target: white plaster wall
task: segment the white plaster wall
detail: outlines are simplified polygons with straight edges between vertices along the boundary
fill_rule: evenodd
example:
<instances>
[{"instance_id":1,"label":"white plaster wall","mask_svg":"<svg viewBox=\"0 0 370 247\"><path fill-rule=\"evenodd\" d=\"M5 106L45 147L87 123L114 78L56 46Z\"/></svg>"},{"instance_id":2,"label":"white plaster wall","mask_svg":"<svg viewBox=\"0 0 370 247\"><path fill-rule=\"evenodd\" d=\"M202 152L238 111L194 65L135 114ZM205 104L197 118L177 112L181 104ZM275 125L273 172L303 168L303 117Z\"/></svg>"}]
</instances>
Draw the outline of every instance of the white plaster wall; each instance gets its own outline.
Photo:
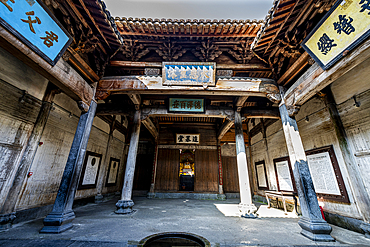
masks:
<instances>
[{"instance_id":1,"label":"white plaster wall","mask_svg":"<svg viewBox=\"0 0 370 247\"><path fill-rule=\"evenodd\" d=\"M321 99L315 97L302 106L296 118L305 151L325 146L333 145L338 162L345 184L351 204L324 201L323 205L324 210L330 212L355 218L361 218L354 203L348 175L335 133L334 129L331 122L329 112L326 110L325 105ZM284 134L283 134L281 121L280 120L268 127L266 131L268 151L266 153L266 146L260 133L252 138L252 167L254 168L255 162L265 160L270 189L277 189L276 177L273 163L273 159L288 156L288 152L286 146ZM307 115L309 119L308 122L304 119ZM258 192L261 194L264 192L260 191Z\"/></svg>"},{"instance_id":2,"label":"white plaster wall","mask_svg":"<svg viewBox=\"0 0 370 247\"><path fill-rule=\"evenodd\" d=\"M48 80L33 70L25 64L12 55L2 48L0 46L0 60L1 64L0 69L0 78L22 90L26 90L29 94L35 97L40 100L42 100L45 91L48 83Z\"/></svg>"}]
</instances>

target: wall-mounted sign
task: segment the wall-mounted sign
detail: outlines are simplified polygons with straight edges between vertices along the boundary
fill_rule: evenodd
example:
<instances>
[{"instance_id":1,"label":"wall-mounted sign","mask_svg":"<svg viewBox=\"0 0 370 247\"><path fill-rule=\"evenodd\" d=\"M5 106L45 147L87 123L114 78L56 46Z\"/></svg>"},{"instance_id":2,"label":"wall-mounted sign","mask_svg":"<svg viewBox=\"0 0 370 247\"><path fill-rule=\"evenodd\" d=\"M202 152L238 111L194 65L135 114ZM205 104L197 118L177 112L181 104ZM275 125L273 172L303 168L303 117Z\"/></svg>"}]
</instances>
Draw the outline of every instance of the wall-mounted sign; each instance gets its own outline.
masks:
<instances>
[{"instance_id":1,"label":"wall-mounted sign","mask_svg":"<svg viewBox=\"0 0 370 247\"><path fill-rule=\"evenodd\" d=\"M216 63L208 62L203 63L199 62L188 63L184 62L185 63L177 62L179 63L171 62L162 62L162 75L163 85L168 86L201 86L205 85L210 86L215 86L215 73Z\"/></svg>"},{"instance_id":2,"label":"wall-mounted sign","mask_svg":"<svg viewBox=\"0 0 370 247\"><path fill-rule=\"evenodd\" d=\"M48 8L39 0L0 0L0 24L14 35L35 52L52 65L55 65L72 41L72 38L64 28L50 12Z\"/></svg>"},{"instance_id":3,"label":"wall-mounted sign","mask_svg":"<svg viewBox=\"0 0 370 247\"><path fill-rule=\"evenodd\" d=\"M330 67L370 35L370 0L338 0L335 4L303 42L302 46L324 70Z\"/></svg>"},{"instance_id":4,"label":"wall-mounted sign","mask_svg":"<svg viewBox=\"0 0 370 247\"><path fill-rule=\"evenodd\" d=\"M292 192L296 191L293 173L292 169L290 164L289 157L283 157L281 158L273 159L275 171L277 183L278 191L281 191Z\"/></svg>"},{"instance_id":5,"label":"wall-mounted sign","mask_svg":"<svg viewBox=\"0 0 370 247\"><path fill-rule=\"evenodd\" d=\"M258 189L264 190L268 190L269 188L267 180L267 177L265 163L264 161L260 161L255 163L257 178Z\"/></svg>"},{"instance_id":6,"label":"wall-mounted sign","mask_svg":"<svg viewBox=\"0 0 370 247\"><path fill-rule=\"evenodd\" d=\"M101 162L102 156L103 155L88 151L86 153L85 159L82 170L78 189L81 189L96 188L97 181L99 173L100 164Z\"/></svg>"},{"instance_id":7,"label":"wall-mounted sign","mask_svg":"<svg viewBox=\"0 0 370 247\"><path fill-rule=\"evenodd\" d=\"M205 111L204 104L204 99L197 99L177 98L169 98L169 112L181 112L198 113L202 113Z\"/></svg>"},{"instance_id":8,"label":"wall-mounted sign","mask_svg":"<svg viewBox=\"0 0 370 247\"><path fill-rule=\"evenodd\" d=\"M176 143L179 144L199 144L200 142L200 134L176 134Z\"/></svg>"}]
</instances>

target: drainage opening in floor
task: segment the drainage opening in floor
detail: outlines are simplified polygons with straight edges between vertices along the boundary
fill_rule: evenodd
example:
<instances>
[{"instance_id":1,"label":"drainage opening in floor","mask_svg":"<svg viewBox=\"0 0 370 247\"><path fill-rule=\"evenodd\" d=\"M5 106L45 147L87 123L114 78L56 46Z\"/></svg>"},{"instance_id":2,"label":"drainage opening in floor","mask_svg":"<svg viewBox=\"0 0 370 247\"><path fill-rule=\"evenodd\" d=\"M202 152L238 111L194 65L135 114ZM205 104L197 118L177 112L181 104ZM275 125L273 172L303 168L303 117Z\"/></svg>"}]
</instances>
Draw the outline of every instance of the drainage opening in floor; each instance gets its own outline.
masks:
<instances>
[{"instance_id":1,"label":"drainage opening in floor","mask_svg":"<svg viewBox=\"0 0 370 247\"><path fill-rule=\"evenodd\" d=\"M195 234L178 232L167 232L165 233L161 233L149 236L140 241L140 245L138 246L147 247L164 247L178 246L201 247L210 247L210 242L204 238Z\"/></svg>"}]
</instances>

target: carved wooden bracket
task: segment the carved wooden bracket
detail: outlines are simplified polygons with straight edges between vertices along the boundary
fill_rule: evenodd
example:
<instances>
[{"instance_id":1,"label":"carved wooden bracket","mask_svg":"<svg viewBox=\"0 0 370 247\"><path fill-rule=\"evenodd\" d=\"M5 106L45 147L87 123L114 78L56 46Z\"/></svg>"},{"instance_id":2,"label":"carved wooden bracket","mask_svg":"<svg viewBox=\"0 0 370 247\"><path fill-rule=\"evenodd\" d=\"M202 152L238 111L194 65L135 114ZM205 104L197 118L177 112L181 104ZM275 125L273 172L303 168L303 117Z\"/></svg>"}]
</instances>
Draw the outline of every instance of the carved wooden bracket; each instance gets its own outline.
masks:
<instances>
[{"instance_id":1,"label":"carved wooden bracket","mask_svg":"<svg viewBox=\"0 0 370 247\"><path fill-rule=\"evenodd\" d=\"M192 49L192 53L202 61L205 62L213 61L216 58L222 54L222 51L219 50L219 46L215 45L209 38L207 41L208 42L201 42L201 46L196 47L196 49Z\"/></svg>"},{"instance_id":2,"label":"carved wooden bracket","mask_svg":"<svg viewBox=\"0 0 370 247\"><path fill-rule=\"evenodd\" d=\"M279 89L277 85L271 81L264 81L260 83L259 90L260 92L264 92L266 93L266 97L272 102L274 103L278 103L281 101L281 97Z\"/></svg>"},{"instance_id":3,"label":"carved wooden bracket","mask_svg":"<svg viewBox=\"0 0 370 247\"><path fill-rule=\"evenodd\" d=\"M186 53L187 50L186 49L182 49L182 46L179 45L177 46L175 41L168 40L170 41L166 42L162 45L158 46L158 49L154 51L156 51L165 61L175 61L185 53Z\"/></svg>"},{"instance_id":4,"label":"carved wooden bracket","mask_svg":"<svg viewBox=\"0 0 370 247\"><path fill-rule=\"evenodd\" d=\"M240 46L233 45L233 50L228 50L228 53L232 55L239 63L244 64L245 64L252 59L254 55L253 54L250 49L251 42L242 42L241 41Z\"/></svg>"},{"instance_id":5,"label":"carved wooden bracket","mask_svg":"<svg viewBox=\"0 0 370 247\"><path fill-rule=\"evenodd\" d=\"M138 45L136 41L130 40L128 40L124 42L124 44L121 49L122 53L123 54L132 61L137 61L148 53L149 53L150 50L147 48L148 49L143 49L145 48L143 44Z\"/></svg>"},{"instance_id":6,"label":"carved wooden bracket","mask_svg":"<svg viewBox=\"0 0 370 247\"><path fill-rule=\"evenodd\" d=\"M293 117L297 115L299 111L301 106L286 105L287 111L288 111L288 115L291 117Z\"/></svg>"}]
</instances>

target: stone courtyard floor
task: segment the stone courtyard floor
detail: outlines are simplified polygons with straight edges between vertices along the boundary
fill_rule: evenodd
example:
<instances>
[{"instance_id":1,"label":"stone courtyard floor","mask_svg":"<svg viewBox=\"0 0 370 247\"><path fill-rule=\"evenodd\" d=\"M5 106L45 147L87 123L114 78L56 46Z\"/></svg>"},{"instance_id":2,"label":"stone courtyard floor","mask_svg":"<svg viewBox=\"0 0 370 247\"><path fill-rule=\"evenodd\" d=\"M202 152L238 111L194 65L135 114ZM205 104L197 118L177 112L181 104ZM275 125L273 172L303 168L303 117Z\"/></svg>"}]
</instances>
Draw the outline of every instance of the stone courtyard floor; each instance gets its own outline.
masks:
<instances>
[{"instance_id":1,"label":"stone courtyard floor","mask_svg":"<svg viewBox=\"0 0 370 247\"><path fill-rule=\"evenodd\" d=\"M0 233L0 246L130 246L135 246L144 238L157 233L168 232L183 232L195 234L206 238L214 246L317 246L370 246L370 239L365 238L364 235L338 227L333 226L332 236L336 239L336 242L314 242L300 234L300 228L297 223L299 219L292 214L285 218L283 211L276 209L267 209L265 205L259 205L260 218L253 219L242 218L234 216L237 204L239 203L239 199L231 199L224 201L183 199L147 199L143 197L134 197L136 212L131 215L116 215L114 211L117 198L97 204L92 203L75 209L76 218L72 229L60 234L40 234L39 230L43 227L42 218L14 225L12 229Z\"/></svg>"}]
</instances>

